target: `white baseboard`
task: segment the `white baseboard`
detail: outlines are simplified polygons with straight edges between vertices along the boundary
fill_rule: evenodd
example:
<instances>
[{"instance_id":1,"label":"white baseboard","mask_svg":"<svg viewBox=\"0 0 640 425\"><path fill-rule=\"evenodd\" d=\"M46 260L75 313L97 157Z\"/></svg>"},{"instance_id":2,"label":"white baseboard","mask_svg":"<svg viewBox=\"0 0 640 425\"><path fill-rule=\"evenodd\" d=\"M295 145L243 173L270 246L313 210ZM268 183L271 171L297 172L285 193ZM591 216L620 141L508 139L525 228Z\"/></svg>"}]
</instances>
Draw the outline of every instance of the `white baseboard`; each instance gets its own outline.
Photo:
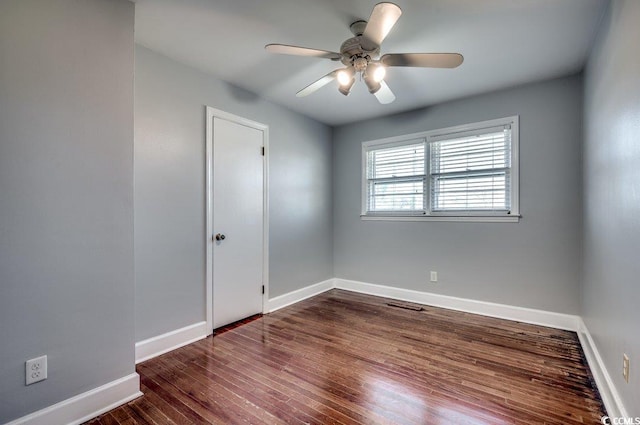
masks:
<instances>
[{"instance_id":1,"label":"white baseboard","mask_svg":"<svg viewBox=\"0 0 640 425\"><path fill-rule=\"evenodd\" d=\"M588 329L581 318L579 322L580 325L577 333L579 338L588 363L608 414L612 418L616 417L628 418L627 412L610 375L607 370L603 360L598 351L594 341Z\"/></svg>"},{"instance_id":2,"label":"white baseboard","mask_svg":"<svg viewBox=\"0 0 640 425\"><path fill-rule=\"evenodd\" d=\"M178 348L197 341L204 338L210 333L208 329L205 321L203 321L160 335L135 343L135 358L136 364L150 359Z\"/></svg>"},{"instance_id":3,"label":"white baseboard","mask_svg":"<svg viewBox=\"0 0 640 425\"><path fill-rule=\"evenodd\" d=\"M269 313L304 300L334 288L335 286L333 278L325 281L314 284L270 299L268 301L266 312Z\"/></svg>"},{"instance_id":4,"label":"white baseboard","mask_svg":"<svg viewBox=\"0 0 640 425\"><path fill-rule=\"evenodd\" d=\"M13 421L5 425L78 425L143 395L140 391L140 378L136 372L129 375L63 401Z\"/></svg>"},{"instance_id":5,"label":"white baseboard","mask_svg":"<svg viewBox=\"0 0 640 425\"><path fill-rule=\"evenodd\" d=\"M493 317L561 329L574 331L578 330L579 317L572 315L507 305L461 298L380 285L355 281L335 278L335 288L421 304Z\"/></svg>"}]
</instances>

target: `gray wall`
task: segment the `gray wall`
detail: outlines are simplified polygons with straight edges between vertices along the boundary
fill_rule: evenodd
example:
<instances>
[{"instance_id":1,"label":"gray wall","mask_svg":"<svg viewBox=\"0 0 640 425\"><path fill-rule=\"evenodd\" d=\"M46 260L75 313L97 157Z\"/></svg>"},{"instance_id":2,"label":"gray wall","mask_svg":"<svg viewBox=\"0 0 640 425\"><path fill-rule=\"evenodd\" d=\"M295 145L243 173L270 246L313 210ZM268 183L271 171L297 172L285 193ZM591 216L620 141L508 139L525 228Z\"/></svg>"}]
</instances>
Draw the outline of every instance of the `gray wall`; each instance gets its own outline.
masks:
<instances>
[{"instance_id":1,"label":"gray wall","mask_svg":"<svg viewBox=\"0 0 640 425\"><path fill-rule=\"evenodd\" d=\"M333 277L332 254L331 131L328 127L158 54L138 45L136 49L135 125L135 253L136 275L136 340L140 341L205 319L205 104L270 126L270 297L276 296Z\"/></svg>"},{"instance_id":2,"label":"gray wall","mask_svg":"<svg viewBox=\"0 0 640 425\"><path fill-rule=\"evenodd\" d=\"M616 387L620 392L630 416L640 417L640 310L638 306L640 295L638 254L640 250L640 52L637 45L640 38L640 4L637 0L613 1L605 17L585 73L584 222L584 280L582 314ZM622 378L622 355L625 351L631 358L631 379L628 385Z\"/></svg>"},{"instance_id":3,"label":"gray wall","mask_svg":"<svg viewBox=\"0 0 640 425\"><path fill-rule=\"evenodd\" d=\"M134 4L124 0L2 0L0 7L0 360L0 423L22 416L134 372L133 155ZM48 380L25 387L25 360L48 354Z\"/></svg>"},{"instance_id":4,"label":"gray wall","mask_svg":"<svg viewBox=\"0 0 640 425\"><path fill-rule=\"evenodd\" d=\"M579 75L469 98L411 112L343 126L334 130L334 267L336 277L454 296L573 314L579 311L579 282L581 231L581 136L582 80ZM363 221L359 218L361 197L361 142L370 140L509 116L520 114L520 206L523 217L519 223L401 222ZM428 283L430 269L439 272L439 284Z\"/></svg>"}]
</instances>

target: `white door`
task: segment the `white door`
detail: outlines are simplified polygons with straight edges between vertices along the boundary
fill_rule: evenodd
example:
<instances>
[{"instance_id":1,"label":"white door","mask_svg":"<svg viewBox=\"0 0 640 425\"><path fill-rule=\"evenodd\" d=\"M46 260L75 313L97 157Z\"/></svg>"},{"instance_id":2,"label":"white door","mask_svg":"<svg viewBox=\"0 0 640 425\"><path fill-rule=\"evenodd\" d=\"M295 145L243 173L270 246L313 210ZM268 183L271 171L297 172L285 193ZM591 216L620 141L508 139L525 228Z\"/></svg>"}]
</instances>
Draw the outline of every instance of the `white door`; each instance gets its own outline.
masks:
<instances>
[{"instance_id":1,"label":"white door","mask_svg":"<svg viewBox=\"0 0 640 425\"><path fill-rule=\"evenodd\" d=\"M226 119L213 116L213 191L212 195L213 207L213 329L217 328L263 311L263 293L264 181L263 130Z\"/></svg>"}]
</instances>

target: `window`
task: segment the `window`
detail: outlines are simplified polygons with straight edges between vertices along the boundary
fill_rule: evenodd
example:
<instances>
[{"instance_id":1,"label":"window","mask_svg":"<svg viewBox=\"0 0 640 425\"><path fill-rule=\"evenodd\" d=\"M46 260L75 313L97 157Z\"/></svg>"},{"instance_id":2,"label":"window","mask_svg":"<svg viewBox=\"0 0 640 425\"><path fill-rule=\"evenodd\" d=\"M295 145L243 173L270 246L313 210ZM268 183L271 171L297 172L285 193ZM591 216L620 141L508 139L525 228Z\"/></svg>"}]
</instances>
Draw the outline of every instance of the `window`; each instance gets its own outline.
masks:
<instances>
[{"instance_id":1,"label":"window","mask_svg":"<svg viewBox=\"0 0 640 425\"><path fill-rule=\"evenodd\" d=\"M365 219L403 219L416 220L427 219L485 221L518 221L518 116L471 124L405 136L363 143L363 170L362 215Z\"/></svg>"},{"instance_id":2,"label":"window","mask_svg":"<svg viewBox=\"0 0 640 425\"><path fill-rule=\"evenodd\" d=\"M406 213L415 212L423 213L425 209L425 141L421 139L385 147L378 147L367 151L366 165L367 181L367 212L402 212Z\"/></svg>"}]
</instances>

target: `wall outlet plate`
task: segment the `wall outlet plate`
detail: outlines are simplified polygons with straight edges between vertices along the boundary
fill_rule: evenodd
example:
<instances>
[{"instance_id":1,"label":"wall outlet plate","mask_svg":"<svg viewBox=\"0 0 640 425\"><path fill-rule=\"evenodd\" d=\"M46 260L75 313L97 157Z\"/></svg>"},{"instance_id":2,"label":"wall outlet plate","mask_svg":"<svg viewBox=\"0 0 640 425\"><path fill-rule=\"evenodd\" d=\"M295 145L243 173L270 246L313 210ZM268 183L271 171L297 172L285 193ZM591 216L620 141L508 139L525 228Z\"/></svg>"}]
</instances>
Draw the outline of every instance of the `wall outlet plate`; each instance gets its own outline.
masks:
<instances>
[{"instance_id":1,"label":"wall outlet plate","mask_svg":"<svg viewBox=\"0 0 640 425\"><path fill-rule=\"evenodd\" d=\"M630 364L630 360L627 354L623 354L623 376L626 382L629 383Z\"/></svg>"},{"instance_id":2,"label":"wall outlet plate","mask_svg":"<svg viewBox=\"0 0 640 425\"><path fill-rule=\"evenodd\" d=\"M26 361L26 385L28 385L47 379L47 356L45 355L40 357L32 359Z\"/></svg>"},{"instance_id":3,"label":"wall outlet plate","mask_svg":"<svg viewBox=\"0 0 640 425\"><path fill-rule=\"evenodd\" d=\"M438 280L438 276L436 271L430 271L430 282L437 282Z\"/></svg>"}]
</instances>

